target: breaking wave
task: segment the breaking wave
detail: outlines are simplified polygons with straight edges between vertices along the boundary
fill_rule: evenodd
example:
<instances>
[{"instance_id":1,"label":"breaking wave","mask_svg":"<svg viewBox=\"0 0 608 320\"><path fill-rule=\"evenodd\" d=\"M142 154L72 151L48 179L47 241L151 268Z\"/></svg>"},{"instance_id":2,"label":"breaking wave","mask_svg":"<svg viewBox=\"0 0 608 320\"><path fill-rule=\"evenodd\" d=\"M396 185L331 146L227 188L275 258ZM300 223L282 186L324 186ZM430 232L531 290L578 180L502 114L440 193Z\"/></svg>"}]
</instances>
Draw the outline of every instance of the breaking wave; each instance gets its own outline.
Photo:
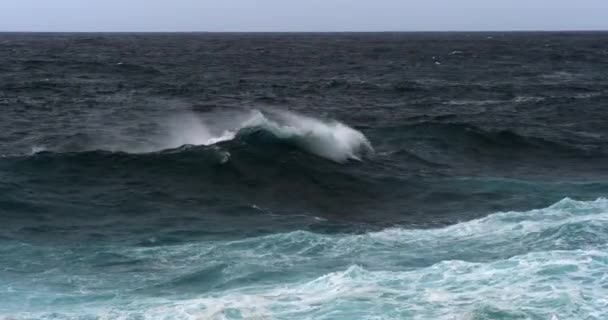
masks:
<instances>
[{"instance_id":1,"label":"breaking wave","mask_svg":"<svg viewBox=\"0 0 608 320\"><path fill-rule=\"evenodd\" d=\"M268 140L274 139L297 147L305 151L336 162L344 162L348 160L360 160L362 155L373 152L371 144L361 132L337 121L326 121L285 111L274 110L268 111L253 110L246 113L239 113L228 115L212 115L206 118L198 119L190 117L182 119L174 124L172 132L173 140L169 146L176 147L183 145L202 145L209 146L239 138L245 141L252 141L252 136Z\"/></svg>"},{"instance_id":2,"label":"breaking wave","mask_svg":"<svg viewBox=\"0 0 608 320\"><path fill-rule=\"evenodd\" d=\"M340 163L352 160L362 160L363 156L373 154L374 150L370 142L363 133L340 122L333 120L322 120L285 111L277 110L262 111L255 109L248 112L200 115L192 113L180 114L170 118L165 133L153 135L145 139L141 137L103 137L103 142L89 142L96 138L82 133L63 139L55 146L41 144L31 147L27 154L34 155L42 153L61 154L71 154L111 153L142 154L175 153L197 147L222 147L233 142L253 146L283 145L296 148L310 154ZM16 156L4 154L4 158ZM137 143L133 140L145 140Z\"/></svg>"}]
</instances>

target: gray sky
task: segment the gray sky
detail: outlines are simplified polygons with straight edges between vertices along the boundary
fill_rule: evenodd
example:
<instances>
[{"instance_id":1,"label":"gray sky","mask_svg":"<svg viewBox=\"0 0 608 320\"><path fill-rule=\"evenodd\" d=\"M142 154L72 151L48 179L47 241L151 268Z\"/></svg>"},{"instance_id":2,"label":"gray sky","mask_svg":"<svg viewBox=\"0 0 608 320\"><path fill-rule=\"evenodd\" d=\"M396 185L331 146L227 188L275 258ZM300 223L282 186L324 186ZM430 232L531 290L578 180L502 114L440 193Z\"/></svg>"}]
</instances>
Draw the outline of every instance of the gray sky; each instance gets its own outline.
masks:
<instances>
[{"instance_id":1,"label":"gray sky","mask_svg":"<svg viewBox=\"0 0 608 320\"><path fill-rule=\"evenodd\" d=\"M431 30L608 30L608 0L0 0L0 31L7 31L406 31Z\"/></svg>"}]
</instances>

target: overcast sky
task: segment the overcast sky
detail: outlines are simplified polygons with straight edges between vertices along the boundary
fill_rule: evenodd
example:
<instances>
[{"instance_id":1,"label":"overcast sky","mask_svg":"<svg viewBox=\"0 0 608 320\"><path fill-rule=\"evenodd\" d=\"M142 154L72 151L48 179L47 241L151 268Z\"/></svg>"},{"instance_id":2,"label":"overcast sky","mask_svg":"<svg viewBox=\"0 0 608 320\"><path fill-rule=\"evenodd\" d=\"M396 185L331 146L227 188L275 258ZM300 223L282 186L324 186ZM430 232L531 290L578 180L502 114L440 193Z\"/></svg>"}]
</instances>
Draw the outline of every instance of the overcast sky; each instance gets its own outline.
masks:
<instances>
[{"instance_id":1,"label":"overcast sky","mask_svg":"<svg viewBox=\"0 0 608 320\"><path fill-rule=\"evenodd\" d=\"M0 0L0 31L409 31L432 30L608 30L608 0Z\"/></svg>"}]
</instances>

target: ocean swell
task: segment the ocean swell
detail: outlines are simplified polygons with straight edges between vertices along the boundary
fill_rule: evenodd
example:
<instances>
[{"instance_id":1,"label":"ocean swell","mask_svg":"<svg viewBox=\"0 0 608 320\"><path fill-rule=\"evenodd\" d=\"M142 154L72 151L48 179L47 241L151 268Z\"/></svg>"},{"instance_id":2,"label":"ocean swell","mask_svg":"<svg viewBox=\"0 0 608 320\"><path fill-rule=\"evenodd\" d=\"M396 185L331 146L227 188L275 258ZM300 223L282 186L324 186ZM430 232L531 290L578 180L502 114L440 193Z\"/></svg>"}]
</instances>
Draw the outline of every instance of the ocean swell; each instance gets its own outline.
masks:
<instances>
[{"instance_id":1,"label":"ocean swell","mask_svg":"<svg viewBox=\"0 0 608 320\"><path fill-rule=\"evenodd\" d=\"M19 254L38 253L56 269L10 284L12 292L0 292L0 297L16 310L22 310L33 301L40 302L27 314L3 313L14 318L84 319L88 317L162 319L467 319L603 319L607 317L608 257L606 253L608 218L608 200L582 201L565 199L548 208L521 212L504 212L438 229L411 229L395 228L377 232L327 235L299 231L234 241L215 241L147 247L98 247L89 259L54 247L18 245ZM67 281L81 293L55 293L60 299L46 297L48 290L61 281ZM100 254L106 256L107 273L98 274L98 265L87 266L86 262ZM90 301L86 310L75 311L70 303L76 299ZM130 275L141 268L157 271L137 280ZM70 270L73 263L80 264L78 274L63 274L60 270ZM7 263L13 261L15 249L3 251ZM52 303L55 313L46 313L44 303ZM124 286L117 292L110 283L121 282ZM111 263L117 256L122 263ZM106 308L108 299L114 307Z\"/></svg>"}]
</instances>

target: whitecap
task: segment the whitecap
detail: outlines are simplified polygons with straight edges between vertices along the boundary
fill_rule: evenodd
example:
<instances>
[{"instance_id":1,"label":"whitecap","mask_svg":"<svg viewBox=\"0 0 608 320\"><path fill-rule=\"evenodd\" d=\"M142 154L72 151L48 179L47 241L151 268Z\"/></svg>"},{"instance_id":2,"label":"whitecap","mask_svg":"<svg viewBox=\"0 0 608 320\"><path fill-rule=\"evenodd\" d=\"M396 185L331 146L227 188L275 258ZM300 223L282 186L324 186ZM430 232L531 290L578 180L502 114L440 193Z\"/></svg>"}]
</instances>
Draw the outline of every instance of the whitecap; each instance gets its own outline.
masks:
<instances>
[{"instance_id":1,"label":"whitecap","mask_svg":"<svg viewBox=\"0 0 608 320\"><path fill-rule=\"evenodd\" d=\"M263 112L257 109L249 112L235 114L230 121L216 115L210 114L203 118L192 115L185 115L174 120L170 130L172 138L167 146L175 147L187 144L192 145L212 145L235 139L239 134L252 129L261 130L271 134L277 138L291 143L312 154L337 162L344 162L348 160L360 160L362 155L373 151L371 144L363 133L335 120L322 120L282 110L268 110Z\"/></svg>"}]
</instances>

